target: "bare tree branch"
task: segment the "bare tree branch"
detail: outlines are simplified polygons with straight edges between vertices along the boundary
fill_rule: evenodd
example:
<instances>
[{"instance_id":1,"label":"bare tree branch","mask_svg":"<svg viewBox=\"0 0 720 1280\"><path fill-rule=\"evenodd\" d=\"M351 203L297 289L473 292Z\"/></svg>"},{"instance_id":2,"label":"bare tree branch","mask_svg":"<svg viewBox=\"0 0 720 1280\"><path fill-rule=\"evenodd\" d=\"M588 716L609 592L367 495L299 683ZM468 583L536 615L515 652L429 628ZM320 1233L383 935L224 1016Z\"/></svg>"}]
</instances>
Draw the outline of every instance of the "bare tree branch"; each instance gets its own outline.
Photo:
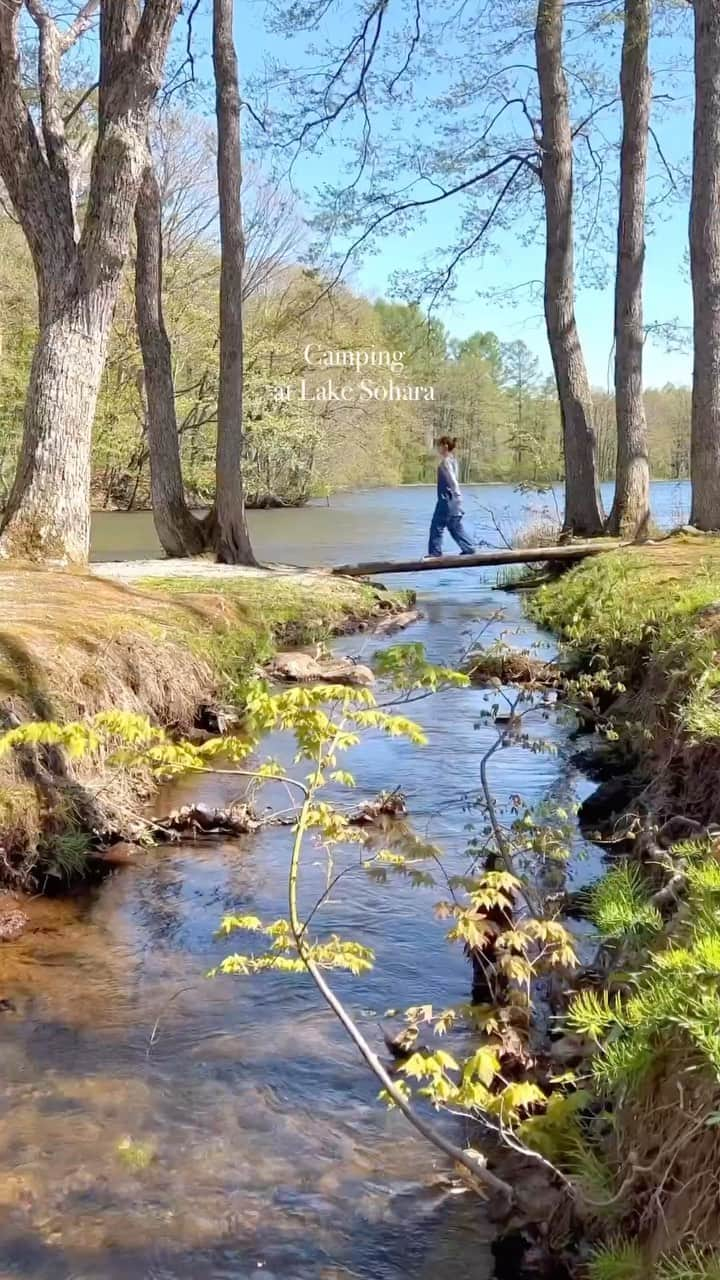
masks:
<instances>
[{"instance_id":1,"label":"bare tree branch","mask_svg":"<svg viewBox=\"0 0 720 1280\"><path fill-rule=\"evenodd\" d=\"M500 172L509 164L515 162L517 166L525 164L527 158L512 152L487 169L451 187L440 189L438 194L424 199L415 199L406 201L387 209L370 221L362 232L347 249L333 278L322 290L312 304L314 306L338 284L348 263L354 254L369 238L376 230L391 218L413 209L419 209L432 206L472 188L480 182L488 179Z\"/></svg>"},{"instance_id":2,"label":"bare tree branch","mask_svg":"<svg viewBox=\"0 0 720 1280\"><path fill-rule=\"evenodd\" d=\"M339 117L349 104L354 101L362 101L361 97L366 77L370 70L378 48L383 21L387 6L387 0L376 0L361 29L348 46L343 57L326 84L323 94L323 101L326 108L325 113L305 123L302 128L298 137L291 139L287 145L302 145L309 133L317 129L323 129ZM329 106L330 95L333 88L339 81L359 49L363 50L359 74L353 87L349 89L334 107ZM375 19L375 26L368 49L367 41L373 19Z\"/></svg>"},{"instance_id":3,"label":"bare tree branch","mask_svg":"<svg viewBox=\"0 0 720 1280\"><path fill-rule=\"evenodd\" d=\"M82 109L87 102L97 90L99 86L97 80L86 89L64 118L65 129L73 119Z\"/></svg>"},{"instance_id":4,"label":"bare tree branch","mask_svg":"<svg viewBox=\"0 0 720 1280\"><path fill-rule=\"evenodd\" d=\"M677 190L677 184L674 175L665 155L655 130L652 126L649 126L649 134L653 141L659 157L666 172L670 185L673 190Z\"/></svg>"},{"instance_id":5,"label":"bare tree branch","mask_svg":"<svg viewBox=\"0 0 720 1280\"><path fill-rule=\"evenodd\" d=\"M388 85L388 92L392 97L395 87L407 70L420 40L421 14L420 0L415 0L415 26L406 57L399 71L394 74Z\"/></svg>"},{"instance_id":6,"label":"bare tree branch","mask_svg":"<svg viewBox=\"0 0 720 1280\"><path fill-rule=\"evenodd\" d=\"M70 26L61 36L61 53L65 53L89 30L92 25L95 14L99 7L99 0L88 0Z\"/></svg>"},{"instance_id":7,"label":"bare tree branch","mask_svg":"<svg viewBox=\"0 0 720 1280\"><path fill-rule=\"evenodd\" d=\"M489 228L505 197L507 195L521 170L524 162L520 160L500 191L490 211L484 220L480 228L470 241L457 252L443 273L443 278L434 291L429 306L431 312L437 299L450 282L458 263L479 244Z\"/></svg>"},{"instance_id":8,"label":"bare tree branch","mask_svg":"<svg viewBox=\"0 0 720 1280\"><path fill-rule=\"evenodd\" d=\"M35 125L24 98L19 50L19 21L23 0L5 0L0 6L0 173L28 241L38 270L48 249L62 262L72 253L74 242L72 224L51 209L47 194L52 176L42 150Z\"/></svg>"}]
</instances>

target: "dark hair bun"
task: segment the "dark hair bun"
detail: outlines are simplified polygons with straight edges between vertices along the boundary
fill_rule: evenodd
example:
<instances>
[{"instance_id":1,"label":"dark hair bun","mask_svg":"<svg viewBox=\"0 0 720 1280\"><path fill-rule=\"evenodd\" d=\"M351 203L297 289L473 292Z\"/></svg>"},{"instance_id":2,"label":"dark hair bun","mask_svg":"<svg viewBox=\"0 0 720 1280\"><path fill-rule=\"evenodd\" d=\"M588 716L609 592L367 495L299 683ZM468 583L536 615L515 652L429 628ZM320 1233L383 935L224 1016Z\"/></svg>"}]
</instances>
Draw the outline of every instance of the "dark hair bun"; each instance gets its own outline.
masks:
<instances>
[{"instance_id":1,"label":"dark hair bun","mask_svg":"<svg viewBox=\"0 0 720 1280\"><path fill-rule=\"evenodd\" d=\"M444 435L438 439L437 443L438 447L444 447L453 452L457 443L457 438Z\"/></svg>"}]
</instances>

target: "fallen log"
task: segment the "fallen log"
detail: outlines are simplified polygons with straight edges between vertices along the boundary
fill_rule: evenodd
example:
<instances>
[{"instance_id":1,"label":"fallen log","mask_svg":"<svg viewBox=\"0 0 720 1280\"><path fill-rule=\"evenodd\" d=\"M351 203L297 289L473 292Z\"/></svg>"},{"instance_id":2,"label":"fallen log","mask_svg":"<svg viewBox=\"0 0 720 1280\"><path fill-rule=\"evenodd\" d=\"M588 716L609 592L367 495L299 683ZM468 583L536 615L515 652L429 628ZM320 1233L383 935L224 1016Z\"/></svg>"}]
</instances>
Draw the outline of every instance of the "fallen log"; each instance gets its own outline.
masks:
<instances>
[{"instance_id":1,"label":"fallen log","mask_svg":"<svg viewBox=\"0 0 720 1280\"><path fill-rule=\"evenodd\" d=\"M317 658L303 651L279 653L271 660L266 669L271 677L295 683L314 682L355 686L368 686L374 684L375 678L370 668L340 655L333 655Z\"/></svg>"},{"instance_id":2,"label":"fallen log","mask_svg":"<svg viewBox=\"0 0 720 1280\"><path fill-rule=\"evenodd\" d=\"M621 545L618 540L604 539L592 542L536 547L495 549L485 550L468 555L453 555L402 561L380 561L334 567L331 572L337 576L357 577L370 575L429 571L454 568L464 568L505 565L506 564L562 561L571 563L593 555L605 554Z\"/></svg>"},{"instance_id":3,"label":"fallen log","mask_svg":"<svg viewBox=\"0 0 720 1280\"><path fill-rule=\"evenodd\" d=\"M407 816L408 810L405 795L397 788L391 792L381 792L374 800L365 802L348 816L348 822L353 826L374 825L379 823L382 818L389 818L397 820Z\"/></svg>"}]
</instances>

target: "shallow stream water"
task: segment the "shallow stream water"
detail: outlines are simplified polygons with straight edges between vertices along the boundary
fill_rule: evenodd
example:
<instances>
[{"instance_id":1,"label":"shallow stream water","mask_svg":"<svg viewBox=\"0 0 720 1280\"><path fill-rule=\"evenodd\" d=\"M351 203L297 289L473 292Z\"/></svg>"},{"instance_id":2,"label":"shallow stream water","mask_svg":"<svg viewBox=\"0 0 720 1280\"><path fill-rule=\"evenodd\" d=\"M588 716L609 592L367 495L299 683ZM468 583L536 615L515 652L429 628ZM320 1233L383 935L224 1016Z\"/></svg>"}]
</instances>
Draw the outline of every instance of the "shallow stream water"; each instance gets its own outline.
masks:
<instances>
[{"instance_id":1,"label":"shallow stream water","mask_svg":"<svg viewBox=\"0 0 720 1280\"><path fill-rule=\"evenodd\" d=\"M227 910L274 919L285 914L289 832L275 827L242 842L148 850L139 862L70 900L32 903L32 930L1 949L0 995L16 1007L0 1013L0 1279L47 1280L244 1280L252 1275L297 1280L399 1280L491 1280L493 1233L476 1198L450 1193L443 1163L407 1126L375 1101L376 1086L305 977L278 975L207 980L206 971L233 947L212 935ZM351 875L339 885L322 913L322 927L362 941L376 949L376 967L363 977L335 976L333 982L371 1039L386 1010L430 1001L445 1008L468 998L470 975L460 949L449 945L431 907L443 890L384 887ZM360 800L397 784L407 793L414 828L443 848L447 870L464 870L479 759L494 731L479 720L487 695L467 688L416 703L411 711L430 736L425 749L372 736L349 758ZM257 550L263 558L312 564L412 555L423 545L431 495L426 488L353 494L300 512L262 512L251 517ZM424 617L404 637L425 642L431 660L453 662L478 631L548 654L553 644L522 617L519 597L493 589L494 576L472 569L421 574L412 582ZM500 802L519 792L530 804L551 797L566 803L586 793L588 785L569 765L568 725L537 713L533 729L553 743L558 754L534 754L515 746L494 759L491 783ZM94 532L97 559L157 554L148 516L98 516ZM539 504L498 486L469 489L467 507L478 536L498 542L487 508L504 517L508 533L524 519L522 506ZM215 777L194 785L193 797L223 803L237 789L231 779ZM664 485L655 492L658 518L675 519L684 494ZM307 904L321 891L325 869L311 851L304 883ZM570 875L577 882L592 874L595 854L579 842ZM379 642L363 635L342 640L342 650L368 658ZM268 752L287 756L288 743L267 742Z\"/></svg>"}]
</instances>

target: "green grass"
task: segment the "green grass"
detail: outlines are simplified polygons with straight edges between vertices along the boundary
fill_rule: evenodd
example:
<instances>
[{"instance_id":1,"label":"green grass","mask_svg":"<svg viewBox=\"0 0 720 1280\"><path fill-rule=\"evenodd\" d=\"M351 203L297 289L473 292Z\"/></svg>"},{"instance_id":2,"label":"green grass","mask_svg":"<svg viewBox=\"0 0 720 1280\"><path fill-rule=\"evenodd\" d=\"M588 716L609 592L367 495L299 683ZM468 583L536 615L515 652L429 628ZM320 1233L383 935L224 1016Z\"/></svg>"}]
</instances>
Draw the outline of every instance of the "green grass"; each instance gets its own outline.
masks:
<instances>
[{"instance_id":1,"label":"green grass","mask_svg":"<svg viewBox=\"0 0 720 1280\"><path fill-rule=\"evenodd\" d=\"M40 850L42 873L46 876L51 876L64 883L70 883L84 877L87 871L88 859L91 842L89 835L84 831L70 829L42 842Z\"/></svg>"},{"instance_id":2,"label":"green grass","mask_svg":"<svg viewBox=\"0 0 720 1280\"><path fill-rule=\"evenodd\" d=\"M679 726L692 741L720 740L720 547L717 539L670 540L652 547L632 549L585 562L556 581L539 589L527 607L536 620L559 634L590 670L607 672L612 682L624 684L630 693L646 694L648 717L644 725L645 737L658 719L666 728Z\"/></svg>"},{"instance_id":3,"label":"green grass","mask_svg":"<svg viewBox=\"0 0 720 1280\"><path fill-rule=\"evenodd\" d=\"M631 1180L617 1211L617 1225L640 1243L620 1238L599 1245L587 1267L588 1280L720 1280L717 1215L707 1172L718 1164L716 1120L720 1058L718 975L720 971L720 867L716 843L706 840L675 846L674 857L682 857L686 882L681 909L661 919L652 898L662 880L656 860L645 865L629 846L626 863L612 859L606 875L589 894L591 914L600 933L613 944L618 972L604 988L582 990L570 1007L568 1026L600 1044L588 1071L599 1099L613 1118L613 1129L603 1140L619 1186L636 1167L647 1176ZM669 817L685 816L706 824L720 820L720 538L682 536L588 560L537 591L527 605L534 619L557 632L577 658L597 700L600 734L609 724L638 775L643 797L633 808L659 826ZM695 1240L698 1248L678 1250L687 1237ZM675 1160L674 1183L665 1172Z\"/></svg>"},{"instance_id":4,"label":"green grass","mask_svg":"<svg viewBox=\"0 0 720 1280\"><path fill-rule=\"evenodd\" d=\"M334 635L353 631L378 615L382 607L401 608L407 604L407 593L383 593L368 585L328 576L303 579L279 574L272 578L219 579L215 578L151 579L138 584L149 594L162 593L192 609L193 604L202 609L211 601L216 624L210 634L202 614L197 628L188 628L188 643L210 663L228 694L237 693L256 665L267 661L281 648L297 648L323 641Z\"/></svg>"}]
</instances>

